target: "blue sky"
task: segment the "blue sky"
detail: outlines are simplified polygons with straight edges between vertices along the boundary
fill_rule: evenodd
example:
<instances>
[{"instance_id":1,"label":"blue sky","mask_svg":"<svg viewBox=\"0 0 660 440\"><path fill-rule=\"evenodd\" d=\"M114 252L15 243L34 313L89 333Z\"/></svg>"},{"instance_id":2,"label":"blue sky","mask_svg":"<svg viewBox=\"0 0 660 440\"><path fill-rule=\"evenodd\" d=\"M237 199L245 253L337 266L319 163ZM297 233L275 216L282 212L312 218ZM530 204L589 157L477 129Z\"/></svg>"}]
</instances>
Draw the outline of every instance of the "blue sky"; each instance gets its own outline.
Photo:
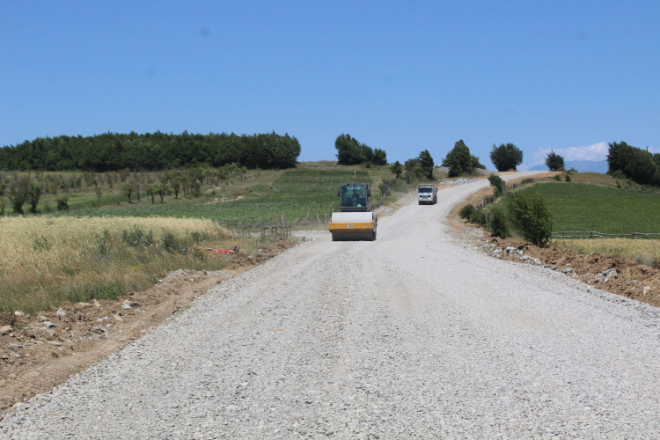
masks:
<instances>
[{"instance_id":1,"label":"blue sky","mask_svg":"<svg viewBox=\"0 0 660 440\"><path fill-rule=\"evenodd\" d=\"M404 160L427 148L438 163L459 138L490 168L488 154L493 144L512 142L525 151L525 164L532 165L550 147L587 160L604 160L602 142L623 141L660 152L660 1L234 1L115 1L107 2L71 1L0 1L0 145L14 144L37 137L115 132L271 132L295 134L303 145L300 160L335 159L335 136L346 132L369 145L387 150L389 161Z\"/></svg>"}]
</instances>

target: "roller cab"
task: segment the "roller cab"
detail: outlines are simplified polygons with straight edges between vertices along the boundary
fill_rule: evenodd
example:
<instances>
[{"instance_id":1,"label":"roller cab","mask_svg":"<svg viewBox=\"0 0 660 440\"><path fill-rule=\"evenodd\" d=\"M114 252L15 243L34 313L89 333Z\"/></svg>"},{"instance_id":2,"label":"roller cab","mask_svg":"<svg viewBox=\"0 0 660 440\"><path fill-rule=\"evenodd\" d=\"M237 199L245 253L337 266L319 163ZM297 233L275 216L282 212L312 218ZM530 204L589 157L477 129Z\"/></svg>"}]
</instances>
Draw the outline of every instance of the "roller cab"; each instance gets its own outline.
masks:
<instances>
[{"instance_id":1,"label":"roller cab","mask_svg":"<svg viewBox=\"0 0 660 440\"><path fill-rule=\"evenodd\" d=\"M370 191L368 183L343 183L338 192L340 199L340 212L334 212L329 223L329 229L332 235L333 241L357 241L359 240L370 241L376 240L377 226L377 217L370 210Z\"/></svg>"}]
</instances>

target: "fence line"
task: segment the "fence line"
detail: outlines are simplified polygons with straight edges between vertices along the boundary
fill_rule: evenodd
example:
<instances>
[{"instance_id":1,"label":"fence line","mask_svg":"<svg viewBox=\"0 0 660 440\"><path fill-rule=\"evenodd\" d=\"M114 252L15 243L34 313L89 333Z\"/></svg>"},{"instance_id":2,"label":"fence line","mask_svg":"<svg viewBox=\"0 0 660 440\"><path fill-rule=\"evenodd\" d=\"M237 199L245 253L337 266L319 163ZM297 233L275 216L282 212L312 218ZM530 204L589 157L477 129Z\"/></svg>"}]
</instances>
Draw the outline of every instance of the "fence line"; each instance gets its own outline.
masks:
<instances>
[{"instance_id":1,"label":"fence line","mask_svg":"<svg viewBox=\"0 0 660 440\"><path fill-rule=\"evenodd\" d=\"M269 215L262 215L260 219L252 217L248 217L236 218L231 220L223 219L213 219L216 223L221 225L230 230L234 236L238 236L249 235L253 232L260 232L261 238L282 238L287 239L291 234L291 229L292 225L285 213L278 215L271 214Z\"/></svg>"},{"instance_id":2,"label":"fence line","mask_svg":"<svg viewBox=\"0 0 660 440\"><path fill-rule=\"evenodd\" d=\"M636 232L634 231L629 234L612 234L595 231L558 231L552 233L552 238L580 238L584 239L607 238L626 238L637 239L635 238L644 239L648 238L651 239L660 239L660 233L652 233Z\"/></svg>"}]
</instances>

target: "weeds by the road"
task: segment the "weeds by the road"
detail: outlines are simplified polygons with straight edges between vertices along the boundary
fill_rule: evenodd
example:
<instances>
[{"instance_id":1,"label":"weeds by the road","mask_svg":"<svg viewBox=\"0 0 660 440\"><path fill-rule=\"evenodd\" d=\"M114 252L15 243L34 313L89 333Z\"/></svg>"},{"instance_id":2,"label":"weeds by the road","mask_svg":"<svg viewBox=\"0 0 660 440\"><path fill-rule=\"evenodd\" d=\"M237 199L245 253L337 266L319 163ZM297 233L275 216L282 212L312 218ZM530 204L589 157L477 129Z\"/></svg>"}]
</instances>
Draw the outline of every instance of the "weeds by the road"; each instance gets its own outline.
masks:
<instances>
[{"instance_id":1,"label":"weeds by the road","mask_svg":"<svg viewBox=\"0 0 660 440\"><path fill-rule=\"evenodd\" d=\"M615 238L611 239L561 239L553 240L552 245L559 249L572 249L582 254L598 253L604 255L632 258L641 264L657 268L660 268L660 241L656 240L640 239L634 240L623 238Z\"/></svg>"},{"instance_id":2,"label":"weeds by the road","mask_svg":"<svg viewBox=\"0 0 660 440\"><path fill-rule=\"evenodd\" d=\"M168 271L183 268L202 270L218 270L227 263L229 257L221 257L204 250L211 243L218 247L236 245L236 240L230 240L231 234L208 220L174 219L35 217L27 218L12 217L0 219L0 311L22 310L26 312L34 312L58 306L63 301L85 301L95 298L110 299L128 292L145 288L154 283L155 277Z\"/></svg>"}]
</instances>

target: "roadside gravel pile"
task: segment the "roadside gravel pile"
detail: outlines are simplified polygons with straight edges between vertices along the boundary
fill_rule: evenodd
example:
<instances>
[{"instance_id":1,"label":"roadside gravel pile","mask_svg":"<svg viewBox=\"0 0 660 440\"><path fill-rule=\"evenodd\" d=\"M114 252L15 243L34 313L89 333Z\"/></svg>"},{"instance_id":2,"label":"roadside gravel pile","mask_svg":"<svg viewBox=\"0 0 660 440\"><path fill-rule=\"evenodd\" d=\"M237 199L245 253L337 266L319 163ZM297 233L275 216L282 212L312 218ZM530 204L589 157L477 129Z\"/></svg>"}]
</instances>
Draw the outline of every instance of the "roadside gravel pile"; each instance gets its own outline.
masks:
<instances>
[{"instance_id":1,"label":"roadside gravel pile","mask_svg":"<svg viewBox=\"0 0 660 440\"><path fill-rule=\"evenodd\" d=\"M439 181L439 185L460 185L475 182L482 179L470 179L460 178L456 180L447 180L440 182Z\"/></svg>"},{"instance_id":2,"label":"roadside gravel pile","mask_svg":"<svg viewBox=\"0 0 660 440\"><path fill-rule=\"evenodd\" d=\"M216 287L163 325L54 390L7 412L0 423L0 437L21 439L38 438L298 439L557 438L655 438L660 430L660 389L655 386L660 359L659 318L656 308L590 287L562 274L534 265L516 265L475 252L468 244L454 242L441 222L451 207L487 181L446 189L438 204L427 208L414 203L379 221L379 239L375 242L331 242L328 235L306 242L261 265Z\"/></svg>"}]
</instances>

